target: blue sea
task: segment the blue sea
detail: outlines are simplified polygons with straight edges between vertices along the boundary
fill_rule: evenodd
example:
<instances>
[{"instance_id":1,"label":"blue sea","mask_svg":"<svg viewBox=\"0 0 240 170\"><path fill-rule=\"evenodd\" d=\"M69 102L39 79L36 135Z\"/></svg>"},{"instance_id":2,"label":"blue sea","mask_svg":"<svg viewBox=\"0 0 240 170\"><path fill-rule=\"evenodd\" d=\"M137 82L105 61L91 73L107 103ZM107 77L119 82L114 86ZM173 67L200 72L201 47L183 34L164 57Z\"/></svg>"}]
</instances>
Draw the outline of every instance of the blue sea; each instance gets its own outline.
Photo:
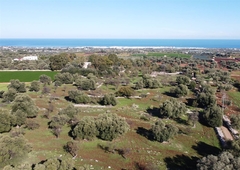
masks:
<instances>
[{"instance_id":1,"label":"blue sea","mask_svg":"<svg viewBox=\"0 0 240 170\"><path fill-rule=\"evenodd\" d=\"M223 48L240 49L240 40L214 39L0 39L0 46L17 47L106 47L104 48L111 47L148 47L177 48Z\"/></svg>"}]
</instances>

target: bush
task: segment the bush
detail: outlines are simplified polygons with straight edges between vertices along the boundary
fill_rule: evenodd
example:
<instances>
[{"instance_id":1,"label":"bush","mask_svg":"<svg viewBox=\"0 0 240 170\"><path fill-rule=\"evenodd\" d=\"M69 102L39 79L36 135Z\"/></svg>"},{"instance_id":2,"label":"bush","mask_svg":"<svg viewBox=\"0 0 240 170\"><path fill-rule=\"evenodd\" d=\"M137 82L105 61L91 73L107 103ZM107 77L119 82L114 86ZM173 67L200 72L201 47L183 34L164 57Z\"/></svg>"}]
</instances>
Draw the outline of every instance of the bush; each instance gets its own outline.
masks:
<instances>
[{"instance_id":1,"label":"bush","mask_svg":"<svg viewBox=\"0 0 240 170\"><path fill-rule=\"evenodd\" d=\"M135 92L131 87L127 86L124 86L120 87L120 88L116 93L117 96L121 96L125 97L130 98L131 95L132 97L135 93Z\"/></svg>"},{"instance_id":2,"label":"bush","mask_svg":"<svg viewBox=\"0 0 240 170\"><path fill-rule=\"evenodd\" d=\"M32 120L27 120L25 125L25 129L26 128L30 130L34 130L39 128L40 126L38 123Z\"/></svg>"}]
</instances>

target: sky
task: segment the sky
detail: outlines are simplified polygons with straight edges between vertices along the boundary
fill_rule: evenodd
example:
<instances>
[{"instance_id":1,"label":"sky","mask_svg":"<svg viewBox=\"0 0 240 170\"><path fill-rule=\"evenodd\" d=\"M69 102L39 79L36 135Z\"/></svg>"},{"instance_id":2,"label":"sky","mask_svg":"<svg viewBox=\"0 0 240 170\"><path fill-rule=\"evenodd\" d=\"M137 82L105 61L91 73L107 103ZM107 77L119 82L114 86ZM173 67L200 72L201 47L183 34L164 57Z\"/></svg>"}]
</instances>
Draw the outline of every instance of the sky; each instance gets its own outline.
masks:
<instances>
[{"instance_id":1,"label":"sky","mask_svg":"<svg viewBox=\"0 0 240 170\"><path fill-rule=\"evenodd\" d=\"M240 39L240 0L0 0L0 38L105 38L110 39L114 38L131 39Z\"/></svg>"}]
</instances>

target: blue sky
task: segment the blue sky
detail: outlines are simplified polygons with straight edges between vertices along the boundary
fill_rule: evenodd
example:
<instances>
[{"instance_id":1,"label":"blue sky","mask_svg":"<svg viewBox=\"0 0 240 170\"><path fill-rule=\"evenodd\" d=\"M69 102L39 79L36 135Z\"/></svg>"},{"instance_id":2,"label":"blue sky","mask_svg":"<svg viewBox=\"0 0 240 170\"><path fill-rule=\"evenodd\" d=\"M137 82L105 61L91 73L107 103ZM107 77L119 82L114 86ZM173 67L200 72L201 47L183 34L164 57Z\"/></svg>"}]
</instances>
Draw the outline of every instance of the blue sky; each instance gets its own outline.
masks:
<instances>
[{"instance_id":1,"label":"blue sky","mask_svg":"<svg viewBox=\"0 0 240 170\"><path fill-rule=\"evenodd\" d=\"M0 38L141 38L170 39L240 39L240 0L0 0Z\"/></svg>"}]
</instances>

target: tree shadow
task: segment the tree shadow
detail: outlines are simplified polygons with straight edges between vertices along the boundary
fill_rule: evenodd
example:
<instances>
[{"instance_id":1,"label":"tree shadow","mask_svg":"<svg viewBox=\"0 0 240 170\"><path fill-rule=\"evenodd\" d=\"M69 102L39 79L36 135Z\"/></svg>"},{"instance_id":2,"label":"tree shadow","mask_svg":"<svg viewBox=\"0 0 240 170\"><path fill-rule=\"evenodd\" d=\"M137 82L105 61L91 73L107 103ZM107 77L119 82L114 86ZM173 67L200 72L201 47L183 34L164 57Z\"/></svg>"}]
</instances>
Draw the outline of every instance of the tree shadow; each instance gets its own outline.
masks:
<instances>
[{"instance_id":1,"label":"tree shadow","mask_svg":"<svg viewBox=\"0 0 240 170\"><path fill-rule=\"evenodd\" d=\"M143 136L149 140L153 141L154 140L153 137L151 130L146 129L142 127L138 127L136 131L136 133L142 136Z\"/></svg>"},{"instance_id":2,"label":"tree shadow","mask_svg":"<svg viewBox=\"0 0 240 170\"><path fill-rule=\"evenodd\" d=\"M162 94L169 96L170 97L177 98L175 94L170 92L165 92Z\"/></svg>"},{"instance_id":3,"label":"tree shadow","mask_svg":"<svg viewBox=\"0 0 240 170\"><path fill-rule=\"evenodd\" d=\"M196 99L192 98L187 98L186 100L188 101L185 103L187 106L191 106L196 107L198 106Z\"/></svg>"},{"instance_id":4,"label":"tree shadow","mask_svg":"<svg viewBox=\"0 0 240 170\"><path fill-rule=\"evenodd\" d=\"M221 151L222 150L214 146L212 146L204 142L201 141L196 144L198 145L193 145L192 148L197 151L198 154L204 156L211 155L209 154L218 155Z\"/></svg>"},{"instance_id":5,"label":"tree shadow","mask_svg":"<svg viewBox=\"0 0 240 170\"><path fill-rule=\"evenodd\" d=\"M156 107L152 107L154 108L149 108L146 110L148 114L152 116L158 117L162 116L160 114L160 109Z\"/></svg>"},{"instance_id":6,"label":"tree shadow","mask_svg":"<svg viewBox=\"0 0 240 170\"><path fill-rule=\"evenodd\" d=\"M176 118L174 119L178 124L182 124L188 126L189 125L187 121L188 120L185 120L180 118Z\"/></svg>"},{"instance_id":7,"label":"tree shadow","mask_svg":"<svg viewBox=\"0 0 240 170\"><path fill-rule=\"evenodd\" d=\"M66 96L64 97L66 101L72 102L72 100L68 97L70 96Z\"/></svg>"},{"instance_id":8,"label":"tree shadow","mask_svg":"<svg viewBox=\"0 0 240 170\"><path fill-rule=\"evenodd\" d=\"M176 170L191 170L196 169L197 160L200 158L192 156L191 157L187 156L182 154L183 155L177 155L173 157L168 157L164 158L164 162L166 163L167 167L167 169Z\"/></svg>"},{"instance_id":9,"label":"tree shadow","mask_svg":"<svg viewBox=\"0 0 240 170\"><path fill-rule=\"evenodd\" d=\"M204 115L203 111L199 111L199 116L198 114L199 119L200 120L198 120L200 124L205 125L203 126L212 127L210 126L209 126L205 119L204 119L203 115Z\"/></svg>"}]
</instances>

